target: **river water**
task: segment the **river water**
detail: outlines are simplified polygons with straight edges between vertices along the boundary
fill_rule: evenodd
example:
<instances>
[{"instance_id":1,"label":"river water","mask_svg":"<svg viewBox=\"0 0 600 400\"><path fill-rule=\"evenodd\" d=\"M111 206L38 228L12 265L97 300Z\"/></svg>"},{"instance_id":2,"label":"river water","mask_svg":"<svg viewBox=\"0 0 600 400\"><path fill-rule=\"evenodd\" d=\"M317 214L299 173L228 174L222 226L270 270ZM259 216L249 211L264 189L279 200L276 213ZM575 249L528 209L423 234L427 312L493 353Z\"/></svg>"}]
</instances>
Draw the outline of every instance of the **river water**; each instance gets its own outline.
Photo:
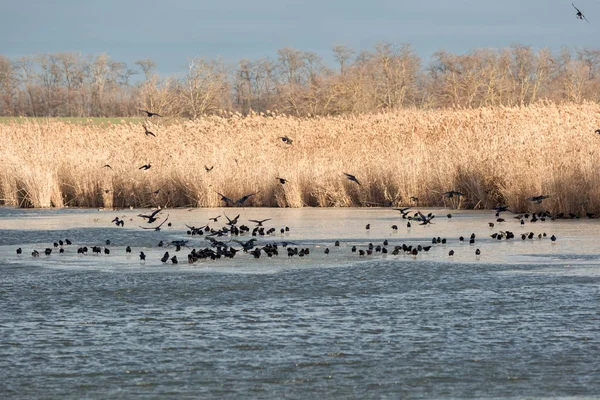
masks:
<instances>
[{"instance_id":1,"label":"river water","mask_svg":"<svg viewBox=\"0 0 600 400\"><path fill-rule=\"evenodd\" d=\"M492 212L422 210L435 213L434 225L408 228L398 212L388 209L232 209L164 210L158 215L173 223L159 232L139 228L151 226L135 215L147 211L31 210L0 208L0 392L3 398L268 398L509 398L598 398L600 394L600 263L598 220L562 220L520 224L507 213L506 222L487 227L495 218ZM280 246L280 256L255 258L241 252L233 259L187 263L188 249L157 248L158 241L187 240L191 249L209 245L202 236L187 237L185 224L199 226L223 212L231 218L240 213L240 224L255 225L247 219L273 218L264 225L277 228L276 234L259 238L258 244L291 242L290 246L310 249L309 256L288 258ZM416 256L375 253L361 258L349 249L355 244L360 250L389 240L388 250L401 243L426 246L438 235L448 241ZM76 255L76 248L84 245L109 247L111 255ZM45 257L43 250L68 237L74 244ZM491 239L491 233L510 230L518 237L509 241ZM165 251L177 254L180 264L163 264L160 259ZM109 222L116 216L125 218L125 227L117 227ZM521 240L520 233L535 232L534 239ZM148 255L145 264L139 263L139 251ZM471 233L476 233L475 245L467 244ZM42 253L38 259L30 255L34 248ZM222 227L224 216L210 226ZM281 236L279 229L287 226L291 230ZM133 248L132 256L125 253L127 244Z\"/></svg>"}]
</instances>

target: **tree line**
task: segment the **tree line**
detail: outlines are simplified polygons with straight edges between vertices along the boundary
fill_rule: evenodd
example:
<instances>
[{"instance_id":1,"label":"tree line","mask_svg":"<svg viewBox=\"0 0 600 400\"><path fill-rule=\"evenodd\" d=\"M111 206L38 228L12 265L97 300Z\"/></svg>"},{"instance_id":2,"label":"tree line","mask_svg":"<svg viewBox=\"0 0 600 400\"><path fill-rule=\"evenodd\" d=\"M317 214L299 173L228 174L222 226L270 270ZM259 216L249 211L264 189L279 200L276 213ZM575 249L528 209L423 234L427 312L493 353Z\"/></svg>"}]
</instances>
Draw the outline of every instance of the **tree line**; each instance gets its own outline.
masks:
<instances>
[{"instance_id":1,"label":"tree line","mask_svg":"<svg viewBox=\"0 0 600 400\"><path fill-rule=\"evenodd\" d=\"M580 103L585 101L600 102L600 49L563 49L558 52L518 45L502 49L477 49L465 54L455 54L438 50L426 64L409 44L380 43L371 50L358 52L346 46L332 47L335 65L331 66L315 53L289 48L278 49L276 57L253 60L242 59L233 66L220 59L191 58L182 72L168 76L160 76L152 59L138 60L131 66L112 59L107 54L87 55L76 53L39 54L12 60L0 54L0 116L62 117L126 117L139 115L138 108L148 109L169 116L196 119L204 115L230 113L242 114L279 112L298 116L356 114L403 108L431 109L453 107L474 108L484 106L524 106L540 100Z\"/></svg>"}]
</instances>

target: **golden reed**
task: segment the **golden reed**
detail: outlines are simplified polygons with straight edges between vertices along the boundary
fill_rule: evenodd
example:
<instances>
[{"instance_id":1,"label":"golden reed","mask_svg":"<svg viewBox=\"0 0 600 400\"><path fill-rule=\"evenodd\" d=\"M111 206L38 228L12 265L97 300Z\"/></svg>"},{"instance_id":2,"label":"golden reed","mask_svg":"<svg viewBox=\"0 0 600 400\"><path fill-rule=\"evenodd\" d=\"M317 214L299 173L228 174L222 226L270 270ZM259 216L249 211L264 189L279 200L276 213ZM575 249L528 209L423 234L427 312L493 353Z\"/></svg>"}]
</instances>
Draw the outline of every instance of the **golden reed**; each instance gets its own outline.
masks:
<instances>
[{"instance_id":1,"label":"golden reed","mask_svg":"<svg viewBox=\"0 0 600 400\"><path fill-rule=\"evenodd\" d=\"M213 207L223 205L217 191L233 199L257 192L246 204L253 206L299 207L306 206L335 207L346 206L415 205L411 197L418 197L420 206L442 206L468 208L489 208L505 203L513 210L545 210L583 215L587 212L600 213L600 135L593 132L600 127L600 106L592 103L563 105L541 103L523 108L490 108L451 110L404 110L370 115L299 118L282 115L209 117L197 121L166 124L157 119L148 126L157 137L145 136L142 124L84 125L53 121L0 124L0 198L5 205L28 207ZM451 190L466 193L460 202L445 198L442 193ZM552 195L541 205L533 205L525 198L542 194ZM346 180L343 171L357 176L362 186ZM280 136L293 138L292 146L283 142ZM137 169L148 162L152 166L146 171ZM290 181L282 186L276 177L286 178ZM208 173L204 167L215 167Z\"/></svg>"}]
</instances>

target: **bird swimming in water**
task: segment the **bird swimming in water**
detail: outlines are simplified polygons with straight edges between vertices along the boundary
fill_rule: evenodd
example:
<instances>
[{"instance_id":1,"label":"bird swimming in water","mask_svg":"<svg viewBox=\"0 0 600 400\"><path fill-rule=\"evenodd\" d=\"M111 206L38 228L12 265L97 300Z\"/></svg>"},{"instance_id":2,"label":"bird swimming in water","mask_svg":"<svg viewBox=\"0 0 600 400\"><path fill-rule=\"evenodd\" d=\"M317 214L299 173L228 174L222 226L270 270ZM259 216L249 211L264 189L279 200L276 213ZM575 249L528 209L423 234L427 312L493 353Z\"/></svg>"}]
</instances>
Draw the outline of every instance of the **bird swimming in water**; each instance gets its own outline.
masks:
<instances>
[{"instance_id":1,"label":"bird swimming in water","mask_svg":"<svg viewBox=\"0 0 600 400\"><path fill-rule=\"evenodd\" d=\"M576 18L580 20L584 20L589 23L589 22L582 12L572 3L572 5L576 10Z\"/></svg>"},{"instance_id":2,"label":"bird swimming in water","mask_svg":"<svg viewBox=\"0 0 600 400\"><path fill-rule=\"evenodd\" d=\"M137 110L143 112L147 114L147 117L151 117L156 116L160 117L162 116L157 113L151 112L143 109L139 109Z\"/></svg>"},{"instance_id":3,"label":"bird swimming in water","mask_svg":"<svg viewBox=\"0 0 600 400\"><path fill-rule=\"evenodd\" d=\"M362 186L361 184L355 176L347 173L343 172L347 179L356 183L361 186Z\"/></svg>"},{"instance_id":4,"label":"bird swimming in water","mask_svg":"<svg viewBox=\"0 0 600 400\"><path fill-rule=\"evenodd\" d=\"M151 164L149 162L148 164L143 165L137 169L141 170L147 170L151 168Z\"/></svg>"}]
</instances>

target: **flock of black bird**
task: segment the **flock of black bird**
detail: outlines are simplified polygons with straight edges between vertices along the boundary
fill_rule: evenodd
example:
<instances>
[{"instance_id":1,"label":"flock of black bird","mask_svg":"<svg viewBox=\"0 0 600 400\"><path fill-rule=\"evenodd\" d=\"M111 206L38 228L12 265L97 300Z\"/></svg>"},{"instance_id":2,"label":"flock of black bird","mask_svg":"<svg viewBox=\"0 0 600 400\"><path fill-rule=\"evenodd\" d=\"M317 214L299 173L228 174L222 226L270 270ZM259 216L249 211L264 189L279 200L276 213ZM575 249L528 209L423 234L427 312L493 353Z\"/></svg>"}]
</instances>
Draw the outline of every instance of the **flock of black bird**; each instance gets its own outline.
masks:
<instances>
[{"instance_id":1,"label":"flock of black bird","mask_svg":"<svg viewBox=\"0 0 600 400\"><path fill-rule=\"evenodd\" d=\"M306 257L318 251L327 256L342 245L339 240L332 241L331 248L325 245L321 245L311 248L286 240L290 230L288 226L279 228L264 226L273 219L248 219L252 227L240 223L240 213L232 218L224 214L208 218L209 222L201 226L185 225L188 238L184 240L160 241L157 246L166 250L160 260L164 263L179 264L177 253L184 249L188 249L187 262L191 264L204 260L232 259L239 253L249 255L251 259L258 259L264 256L268 258L279 256L281 251L288 257ZM423 238L419 239L419 243L405 243L391 244L387 238L380 243L344 244L351 248L350 253L362 258L375 254L399 256L406 255L416 259L421 254L428 253L435 248L466 244L474 247L482 239L474 233L470 234L451 239L433 236L430 244L423 245ZM488 222L489 230L509 223L501 215L511 212L520 225L540 223L559 218L580 218L575 215L553 215L545 211L530 213L512 213L506 205L493 208L495 218L494 222ZM549 235L545 232L535 233L531 231L516 234L509 229L490 232L484 236L488 241L535 240L549 240L554 243L557 239L555 235ZM399 219L406 222L406 228L409 232L414 225L427 226L435 225L436 217L432 212L427 214L409 207L390 209L399 212ZM154 226L139 228L159 231L169 219L169 214L163 217L163 210L157 209L149 213L136 215L148 224L159 223ZM71 239L57 241L42 251L35 249L31 252L31 256L40 257L42 253L49 258L55 251L63 255L73 243ZM77 246L77 255L84 256L89 254L98 256L111 254L110 240L106 240L104 246L92 245ZM541 204L549 195L532 196L528 200L535 204ZM121 228L125 226L125 216L121 217L116 216L111 222ZM204 245L199 248L192 248L192 239L204 239ZM450 191L443 194L448 197L463 196L460 192ZM477 261L483 253L476 247L472 254ZM147 256L143 249L139 254L140 263L145 263ZM218 228L209 226L218 223L223 215L227 221ZM124 250L126 256L132 255L132 247L128 245ZM451 259L455 254L455 249L448 249L447 256ZM398 231L398 223L390 226L392 234ZM371 229L371 223L364 227L368 233ZM22 248L17 248L17 255L22 256ZM450 221L453 215L449 213L445 217ZM587 214L590 219L596 216ZM173 227L169 221L168 226Z\"/></svg>"}]
</instances>

